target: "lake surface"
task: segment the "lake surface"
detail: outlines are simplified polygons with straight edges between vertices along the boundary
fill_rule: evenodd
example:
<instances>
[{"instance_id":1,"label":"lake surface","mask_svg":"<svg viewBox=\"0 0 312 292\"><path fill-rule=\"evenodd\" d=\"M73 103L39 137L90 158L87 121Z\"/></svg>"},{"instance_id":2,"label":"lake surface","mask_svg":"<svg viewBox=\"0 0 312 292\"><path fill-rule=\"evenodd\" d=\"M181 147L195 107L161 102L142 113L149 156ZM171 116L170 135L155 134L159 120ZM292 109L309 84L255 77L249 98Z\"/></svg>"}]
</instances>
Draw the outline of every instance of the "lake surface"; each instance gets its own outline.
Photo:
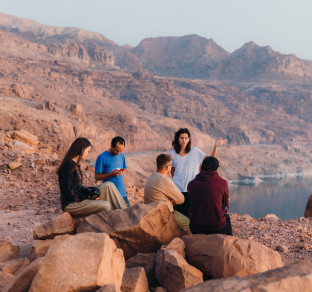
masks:
<instances>
[{"instance_id":1,"label":"lake surface","mask_svg":"<svg viewBox=\"0 0 312 292\"><path fill-rule=\"evenodd\" d=\"M255 218L261 217L269 213L273 213L282 219L289 219L303 217L308 197L312 194L312 176L304 176L300 177L290 178L285 179L269 178L261 179L264 181L256 185L229 185L230 195L230 212L234 213L247 214Z\"/></svg>"}]
</instances>

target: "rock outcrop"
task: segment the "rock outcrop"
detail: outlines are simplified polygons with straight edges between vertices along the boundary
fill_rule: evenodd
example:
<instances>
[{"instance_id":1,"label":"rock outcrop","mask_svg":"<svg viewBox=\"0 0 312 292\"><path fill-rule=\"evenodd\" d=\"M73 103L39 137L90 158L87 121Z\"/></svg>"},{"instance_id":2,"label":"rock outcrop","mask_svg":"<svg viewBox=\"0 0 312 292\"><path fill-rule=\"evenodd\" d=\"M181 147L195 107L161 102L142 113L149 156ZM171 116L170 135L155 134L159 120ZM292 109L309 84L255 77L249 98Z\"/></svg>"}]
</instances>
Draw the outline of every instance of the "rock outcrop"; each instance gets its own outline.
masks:
<instances>
[{"instance_id":1,"label":"rock outcrop","mask_svg":"<svg viewBox=\"0 0 312 292\"><path fill-rule=\"evenodd\" d=\"M184 243L181 239L177 238L172 241L172 242L158 250L156 260L156 276L159 282L170 292L178 292L183 288L187 288L200 283L203 281L203 275L201 271L192 266L188 264L184 257Z\"/></svg>"},{"instance_id":2,"label":"rock outcrop","mask_svg":"<svg viewBox=\"0 0 312 292\"><path fill-rule=\"evenodd\" d=\"M126 269L124 273L122 281L121 290L123 292L144 292L149 291L149 288L147 279L144 268L140 267L136 267L138 268L134 268Z\"/></svg>"},{"instance_id":3,"label":"rock outcrop","mask_svg":"<svg viewBox=\"0 0 312 292\"><path fill-rule=\"evenodd\" d=\"M30 292L41 291L58 291L89 290L102 287L107 284L114 283L120 288L125 267L125 262L123 252L116 247L115 243L111 240L107 234L85 233L86 234L66 235L56 237L50 247L30 287Z\"/></svg>"},{"instance_id":4,"label":"rock outcrop","mask_svg":"<svg viewBox=\"0 0 312 292\"><path fill-rule=\"evenodd\" d=\"M0 263L1 263L14 259L18 258L20 249L20 247L12 245L10 242L4 241L0 241Z\"/></svg>"},{"instance_id":5,"label":"rock outcrop","mask_svg":"<svg viewBox=\"0 0 312 292\"><path fill-rule=\"evenodd\" d=\"M90 215L82 221L78 228L78 233L91 232L104 232L109 234L112 239L116 242L117 246L123 249L126 258L129 258L137 253L142 252L140 253L154 252L161 247L161 245L169 243L174 238L186 234L177 224L171 212L165 203L156 202L151 204L138 204L126 209L103 211L97 214Z\"/></svg>"},{"instance_id":6,"label":"rock outcrop","mask_svg":"<svg viewBox=\"0 0 312 292\"><path fill-rule=\"evenodd\" d=\"M29 258L18 258L6 262L4 263L0 263L0 270L4 272L10 273L14 275L16 275L21 271L27 266L31 263L30 262L28 259Z\"/></svg>"},{"instance_id":7,"label":"rock outcrop","mask_svg":"<svg viewBox=\"0 0 312 292\"><path fill-rule=\"evenodd\" d=\"M42 225L33 231L33 235L34 239L51 239L58 235L69 234L73 234L77 227L80 222L80 218L74 218L67 212L65 212L57 216L47 223Z\"/></svg>"},{"instance_id":8,"label":"rock outcrop","mask_svg":"<svg viewBox=\"0 0 312 292\"><path fill-rule=\"evenodd\" d=\"M293 291L311 291L312 279L312 266L311 262L299 261L284 267L253 275L244 277L230 277L225 279L211 280L190 288L188 289L181 290L181 292L199 292L203 291L212 292L217 292L221 291L226 292L253 291L266 291L270 292Z\"/></svg>"},{"instance_id":9,"label":"rock outcrop","mask_svg":"<svg viewBox=\"0 0 312 292\"><path fill-rule=\"evenodd\" d=\"M263 245L252 241L239 239L233 236L219 235L221 234L211 235L199 235L191 235L182 237L186 245L186 255L190 264L201 270L205 275L211 278L220 278L234 276L244 276L262 272L283 266L281 257L279 253L270 249Z\"/></svg>"},{"instance_id":10,"label":"rock outcrop","mask_svg":"<svg viewBox=\"0 0 312 292\"><path fill-rule=\"evenodd\" d=\"M35 241L32 245L30 253L28 256L28 257L31 262L40 257L44 257L50 245L52 244L53 240L51 239L47 239L45 240L41 240Z\"/></svg>"},{"instance_id":11,"label":"rock outcrop","mask_svg":"<svg viewBox=\"0 0 312 292\"><path fill-rule=\"evenodd\" d=\"M28 291L29 288L33 280L33 279L42 263L43 259L44 258L38 258L30 264L25 268L10 281L5 287L3 291L4 292L23 292Z\"/></svg>"},{"instance_id":12,"label":"rock outcrop","mask_svg":"<svg viewBox=\"0 0 312 292\"><path fill-rule=\"evenodd\" d=\"M156 287L158 283L155 272L156 264L156 253L139 253L134 256L130 258L126 261L126 268L130 269L131 268L139 267L143 267L145 271L150 287Z\"/></svg>"}]
</instances>

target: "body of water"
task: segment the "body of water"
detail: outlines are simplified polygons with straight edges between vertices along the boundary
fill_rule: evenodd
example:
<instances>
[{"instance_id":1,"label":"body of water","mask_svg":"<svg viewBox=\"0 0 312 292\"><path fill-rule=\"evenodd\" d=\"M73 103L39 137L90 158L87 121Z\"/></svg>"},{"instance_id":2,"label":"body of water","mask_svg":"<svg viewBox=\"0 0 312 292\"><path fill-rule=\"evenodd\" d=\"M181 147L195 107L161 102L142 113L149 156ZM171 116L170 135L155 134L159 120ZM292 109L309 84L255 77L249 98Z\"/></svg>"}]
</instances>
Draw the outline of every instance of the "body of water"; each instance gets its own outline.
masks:
<instances>
[{"instance_id":1,"label":"body of water","mask_svg":"<svg viewBox=\"0 0 312 292\"><path fill-rule=\"evenodd\" d=\"M308 197L312 194L312 176L304 176L300 177L290 178L285 179L269 178L262 179L263 181L256 185L229 185L230 193L230 212L234 213L247 214L255 218L261 217L269 213L273 213L282 219L289 219L303 217Z\"/></svg>"}]
</instances>

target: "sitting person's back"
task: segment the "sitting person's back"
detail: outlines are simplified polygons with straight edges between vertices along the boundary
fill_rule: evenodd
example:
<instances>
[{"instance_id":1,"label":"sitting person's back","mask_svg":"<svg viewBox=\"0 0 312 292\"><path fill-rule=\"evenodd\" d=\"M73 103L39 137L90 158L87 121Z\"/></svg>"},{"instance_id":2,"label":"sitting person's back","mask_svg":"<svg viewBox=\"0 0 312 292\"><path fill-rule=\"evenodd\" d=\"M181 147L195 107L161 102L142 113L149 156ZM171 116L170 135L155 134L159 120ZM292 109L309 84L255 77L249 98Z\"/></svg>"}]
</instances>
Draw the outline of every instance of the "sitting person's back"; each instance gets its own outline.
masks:
<instances>
[{"instance_id":1,"label":"sitting person's back","mask_svg":"<svg viewBox=\"0 0 312 292\"><path fill-rule=\"evenodd\" d=\"M170 174L172 163L172 159L170 155L165 154L161 154L156 158L157 166L157 171L151 174L148 178L145 185L144 190L144 203L146 204L151 203L157 201L161 201L166 202L170 210L173 214L179 226L183 229L188 233L190 233L189 228L189 219L185 216L177 211L173 210L173 204L182 204L184 201L184 196L177 188L170 177L168 177L169 172Z\"/></svg>"},{"instance_id":2,"label":"sitting person's back","mask_svg":"<svg viewBox=\"0 0 312 292\"><path fill-rule=\"evenodd\" d=\"M217 171L219 164L218 160L214 157L210 156L205 158L202 164L200 172L188 185L188 189L190 202L190 228L192 233L201 233L208 234L219 233L232 235L231 224L227 221L225 216L226 210L229 206L229 194L227 181L220 177Z\"/></svg>"},{"instance_id":3,"label":"sitting person's back","mask_svg":"<svg viewBox=\"0 0 312 292\"><path fill-rule=\"evenodd\" d=\"M173 182L169 177L161 174L157 172L153 172L148 178L145 184L144 189L144 203L146 204L151 203L157 201L162 201L167 203L170 211L173 211L173 206L172 202L173 200L176 204L180 204L184 202L184 198L183 194L178 191Z\"/></svg>"}]
</instances>

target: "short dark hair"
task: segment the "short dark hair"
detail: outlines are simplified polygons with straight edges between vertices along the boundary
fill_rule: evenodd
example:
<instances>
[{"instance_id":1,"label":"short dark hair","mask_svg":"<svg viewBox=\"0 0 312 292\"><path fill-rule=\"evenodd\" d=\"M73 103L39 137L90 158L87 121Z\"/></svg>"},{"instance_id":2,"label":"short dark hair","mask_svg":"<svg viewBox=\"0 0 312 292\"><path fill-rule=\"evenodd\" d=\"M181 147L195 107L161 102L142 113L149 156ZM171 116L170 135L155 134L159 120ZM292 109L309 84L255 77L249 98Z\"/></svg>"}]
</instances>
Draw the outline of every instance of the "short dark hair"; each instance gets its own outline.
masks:
<instances>
[{"instance_id":1,"label":"short dark hair","mask_svg":"<svg viewBox=\"0 0 312 292\"><path fill-rule=\"evenodd\" d=\"M207 157L203 160L202 165L202 170L215 171L219 168L219 163L218 159L212 156L208 156L210 157Z\"/></svg>"},{"instance_id":2,"label":"short dark hair","mask_svg":"<svg viewBox=\"0 0 312 292\"><path fill-rule=\"evenodd\" d=\"M191 138L191 136L190 131L186 128L181 128L176 132L175 133L174 140L172 141L172 145L175 150L177 154L179 154L181 150L181 147L179 143L179 139L180 135L185 133L187 134L189 138ZM187 154L191 149L191 139L190 139L187 145L185 151Z\"/></svg>"},{"instance_id":3,"label":"short dark hair","mask_svg":"<svg viewBox=\"0 0 312 292\"><path fill-rule=\"evenodd\" d=\"M166 154L161 154L157 156L156 161L157 166L157 170L159 170L163 169L163 168L168 162L172 161L172 157L170 155Z\"/></svg>"},{"instance_id":4,"label":"short dark hair","mask_svg":"<svg viewBox=\"0 0 312 292\"><path fill-rule=\"evenodd\" d=\"M113 138L111 142L111 146L114 147L116 147L117 143L119 143L125 146L125 142L124 138L120 137L121 136L117 136Z\"/></svg>"}]
</instances>

